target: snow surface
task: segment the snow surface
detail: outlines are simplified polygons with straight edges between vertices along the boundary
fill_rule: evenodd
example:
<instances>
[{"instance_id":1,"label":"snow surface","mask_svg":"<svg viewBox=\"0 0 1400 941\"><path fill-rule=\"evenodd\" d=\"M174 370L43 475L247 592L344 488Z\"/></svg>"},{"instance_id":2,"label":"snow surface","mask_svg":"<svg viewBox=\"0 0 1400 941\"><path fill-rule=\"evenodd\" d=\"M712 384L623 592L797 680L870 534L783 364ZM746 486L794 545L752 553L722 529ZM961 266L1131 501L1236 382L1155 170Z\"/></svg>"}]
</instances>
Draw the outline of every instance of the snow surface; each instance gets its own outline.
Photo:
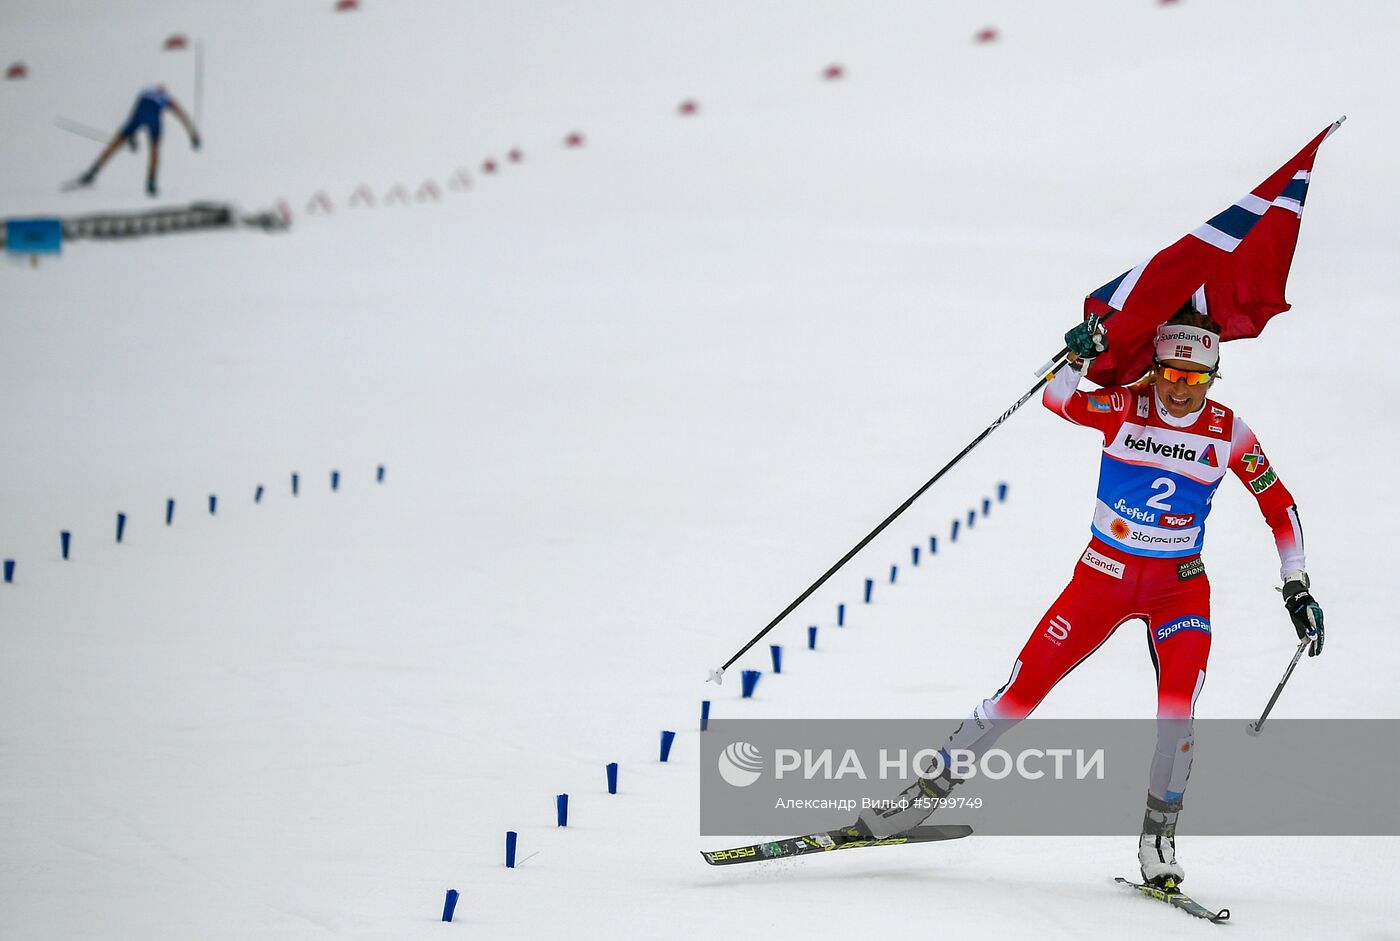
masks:
<instances>
[{"instance_id":1,"label":"snow surface","mask_svg":"<svg viewBox=\"0 0 1400 941\"><path fill-rule=\"evenodd\" d=\"M204 42L203 152L169 124L159 205L209 197L296 213L291 233L227 232L68 247L60 260L1 266L0 556L18 561L15 585L0 585L0 938L280 938L864 936L1196 937L1211 928L1123 892L1110 878L1134 872L1132 839L991 838L725 871L701 864L697 831L697 728L701 698L724 717L958 717L995 688L1084 545L1098 455L1093 438L1029 405L776 631L788 668L740 701L737 670L766 667L763 643L716 690L702 679L1026 389L1092 289L1235 200L1340 114L1351 119L1322 149L1289 290L1294 307L1253 343L1230 345L1217 394L1251 421L1301 504L1315 589L1331 626L1326 656L1301 665L1274 715L1400 717L1388 533L1398 525L1386 482L1400 445L1387 407L1400 283L1391 201L1400 95L1389 65L1400 7L1363 0L1000 0L988 3L378 2L338 15L330 1L8 0L0 6L0 62L27 61L31 77L0 84L0 215L144 208L144 160L119 152L91 192L56 193L100 146L54 127L55 116L115 129L139 87L162 78L192 108L194 52L159 51L173 31ZM1233 909L1235 937L1393 937L1400 839L1183 838L1189 890ZM1243 489L1224 485L1206 554L1215 587L1213 660L1199 715L1254 718L1292 653L1270 537ZM1138 628L1127 627L1053 693L1041 716L1152 715L1152 673ZM1011 496L972 532L834 627L835 607L1004 482ZM348 209L352 189L443 183L462 167L474 184L435 203ZM520 867L500 865L505 830L520 831ZM454 925L437 920L446 888L463 892ZM660 729L680 732L670 764L656 761ZM553 797L571 794L571 827L554 828ZM302 211L320 189L336 204L329 216ZM605 794L606 762L621 763L621 793ZM820 624L819 652L799 650L809 623ZM130 515L126 544L113 544L115 512ZM74 532L72 560L58 559L58 530Z\"/></svg>"}]
</instances>

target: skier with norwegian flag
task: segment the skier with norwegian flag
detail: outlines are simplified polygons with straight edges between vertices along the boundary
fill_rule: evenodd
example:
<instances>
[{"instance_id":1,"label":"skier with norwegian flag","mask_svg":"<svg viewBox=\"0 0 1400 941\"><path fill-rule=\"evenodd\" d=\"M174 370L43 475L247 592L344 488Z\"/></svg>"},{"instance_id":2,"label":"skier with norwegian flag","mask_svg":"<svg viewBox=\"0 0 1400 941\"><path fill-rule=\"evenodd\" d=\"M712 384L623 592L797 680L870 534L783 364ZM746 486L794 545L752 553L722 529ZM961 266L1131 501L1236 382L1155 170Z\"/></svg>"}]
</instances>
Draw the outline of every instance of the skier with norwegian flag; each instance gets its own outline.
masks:
<instances>
[{"instance_id":1,"label":"skier with norwegian flag","mask_svg":"<svg viewBox=\"0 0 1400 941\"><path fill-rule=\"evenodd\" d=\"M1157 744L1150 768L1138 854L1144 883L1117 880L1195 916L1219 922L1229 918L1228 908L1212 912L1177 889L1185 874L1176 858L1175 833L1194 752L1193 709L1205 679L1211 636L1209 583L1200 554L1213 495L1228 472L1233 472L1255 497L1279 549L1283 601L1300 641L1294 659L1251 733L1256 735L1305 648L1314 657L1324 649L1323 611L1311 594L1299 517L1294 501L1249 426L1227 407L1206 397L1218 377L1223 341L1257 337L1271 318L1289 309L1285 291L1317 151L1344 119L1330 125L1252 191L1181 239L1086 296L1083 321L1065 335L1066 347L1036 375L1055 369L1006 411L717 669L710 672L711 682L722 682L724 672L1044 386L1043 403L1058 416L1101 433L1104 447L1089 541L1068 585L1041 619L1015 661L1006 684L975 708L913 782L889 800L873 801L853 824L792 838L703 854L715 866L851 848L958 839L971 834L968 826L920 826L960 782L949 769L980 761L1001 735L1030 714L1059 681L1129 619L1146 621L1158 688ZM1078 389L1085 377L1101 387L1091 392ZM1112 319L1112 345L1105 323Z\"/></svg>"},{"instance_id":2,"label":"skier with norwegian flag","mask_svg":"<svg viewBox=\"0 0 1400 941\"><path fill-rule=\"evenodd\" d=\"M1280 560L1283 600L1300 640L1315 657L1324 644L1323 612L1310 592L1300 519L1292 496L1248 425L1229 408L1207 397L1219 374L1222 341L1258 335L1269 318L1287 309L1284 292L1316 151L1340 120L1245 197L1182 239L1087 296L1084 321L1066 333L1066 363L1044 387L1044 406L1073 423L1100 431L1104 443L1090 539L1067 586L1038 622L1000 689L977 705L944 745L942 759L896 797L862 813L853 829L859 838L882 840L920 824L960 782L950 774L950 750L979 759L1010 728L1030 714L1057 683L1128 620L1145 620L1158 686L1157 741L1150 768L1138 857L1145 885L1163 899L1190 902L1175 889L1185 876L1175 852L1176 827L1192 762L1194 705L1205 681L1211 634L1209 581L1200 554L1212 497L1229 471L1253 494L1274 536ZM1091 392L1077 388L1086 376L1102 388ZM1113 344L1103 321L1113 318Z\"/></svg>"}]
</instances>

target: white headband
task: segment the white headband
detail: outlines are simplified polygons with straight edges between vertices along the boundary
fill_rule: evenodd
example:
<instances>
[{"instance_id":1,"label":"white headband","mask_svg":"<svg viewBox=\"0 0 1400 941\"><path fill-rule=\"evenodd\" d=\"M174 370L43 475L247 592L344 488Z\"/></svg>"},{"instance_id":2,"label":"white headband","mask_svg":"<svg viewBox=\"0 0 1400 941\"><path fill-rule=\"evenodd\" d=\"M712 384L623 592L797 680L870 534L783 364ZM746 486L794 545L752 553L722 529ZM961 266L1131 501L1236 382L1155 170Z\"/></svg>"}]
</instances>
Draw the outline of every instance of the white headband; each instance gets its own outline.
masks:
<instances>
[{"instance_id":1,"label":"white headband","mask_svg":"<svg viewBox=\"0 0 1400 941\"><path fill-rule=\"evenodd\" d=\"M1166 360L1184 360L1213 371L1218 366L1220 339L1218 335L1202 328L1188 325L1164 323L1157 328L1154 344L1155 359L1160 362Z\"/></svg>"}]
</instances>

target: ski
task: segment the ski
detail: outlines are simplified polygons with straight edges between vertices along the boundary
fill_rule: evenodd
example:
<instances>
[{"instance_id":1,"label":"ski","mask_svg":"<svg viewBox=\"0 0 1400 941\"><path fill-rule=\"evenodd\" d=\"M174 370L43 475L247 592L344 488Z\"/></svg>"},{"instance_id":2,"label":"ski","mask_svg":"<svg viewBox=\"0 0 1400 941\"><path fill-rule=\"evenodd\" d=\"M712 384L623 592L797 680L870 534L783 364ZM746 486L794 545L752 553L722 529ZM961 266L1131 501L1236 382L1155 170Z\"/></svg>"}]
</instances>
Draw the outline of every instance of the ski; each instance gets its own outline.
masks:
<instances>
[{"instance_id":1,"label":"ski","mask_svg":"<svg viewBox=\"0 0 1400 941\"><path fill-rule=\"evenodd\" d=\"M1135 889L1144 895L1169 904L1196 917L1218 924L1227 921L1230 917L1229 908L1223 908L1216 912L1204 907L1189 896L1176 890L1174 887L1165 889L1151 884L1139 883L1120 877L1116 877L1117 882Z\"/></svg>"},{"instance_id":2,"label":"ski","mask_svg":"<svg viewBox=\"0 0 1400 941\"><path fill-rule=\"evenodd\" d=\"M963 825L930 825L917 827L882 839L875 839L862 836L852 827L848 827L714 851L702 851L701 855L709 865L728 865L794 857L850 849L880 846L889 846L960 839L973 833L971 827Z\"/></svg>"}]
</instances>

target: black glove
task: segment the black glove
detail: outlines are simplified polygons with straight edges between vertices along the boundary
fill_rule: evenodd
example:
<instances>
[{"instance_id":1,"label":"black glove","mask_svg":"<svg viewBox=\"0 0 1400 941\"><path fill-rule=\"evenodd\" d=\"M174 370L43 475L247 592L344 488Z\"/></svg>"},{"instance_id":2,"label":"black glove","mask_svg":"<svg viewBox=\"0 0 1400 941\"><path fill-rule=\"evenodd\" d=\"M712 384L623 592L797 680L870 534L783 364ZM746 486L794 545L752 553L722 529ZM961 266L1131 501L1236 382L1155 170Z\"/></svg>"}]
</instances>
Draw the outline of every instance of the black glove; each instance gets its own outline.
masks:
<instances>
[{"instance_id":1,"label":"black glove","mask_svg":"<svg viewBox=\"0 0 1400 941\"><path fill-rule=\"evenodd\" d=\"M1323 612L1309 591L1310 581L1308 576L1304 571L1289 577L1285 582L1282 589L1284 604L1290 615L1299 639L1312 638L1312 643L1309 649L1309 657L1320 655L1322 651L1325 637Z\"/></svg>"},{"instance_id":2,"label":"black glove","mask_svg":"<svg viewBox=\"0 0 1400 941\"><path fill-rule=\"evenodd\" d=\"M1090 316L1087 320L1076 325L1065 334L1065 343L1070 354L1083 361L1088 361L1108 350L1108 343L1106 329L1100 325L1100 317L1096 314Z\"/></svg>"}]
</instances>

